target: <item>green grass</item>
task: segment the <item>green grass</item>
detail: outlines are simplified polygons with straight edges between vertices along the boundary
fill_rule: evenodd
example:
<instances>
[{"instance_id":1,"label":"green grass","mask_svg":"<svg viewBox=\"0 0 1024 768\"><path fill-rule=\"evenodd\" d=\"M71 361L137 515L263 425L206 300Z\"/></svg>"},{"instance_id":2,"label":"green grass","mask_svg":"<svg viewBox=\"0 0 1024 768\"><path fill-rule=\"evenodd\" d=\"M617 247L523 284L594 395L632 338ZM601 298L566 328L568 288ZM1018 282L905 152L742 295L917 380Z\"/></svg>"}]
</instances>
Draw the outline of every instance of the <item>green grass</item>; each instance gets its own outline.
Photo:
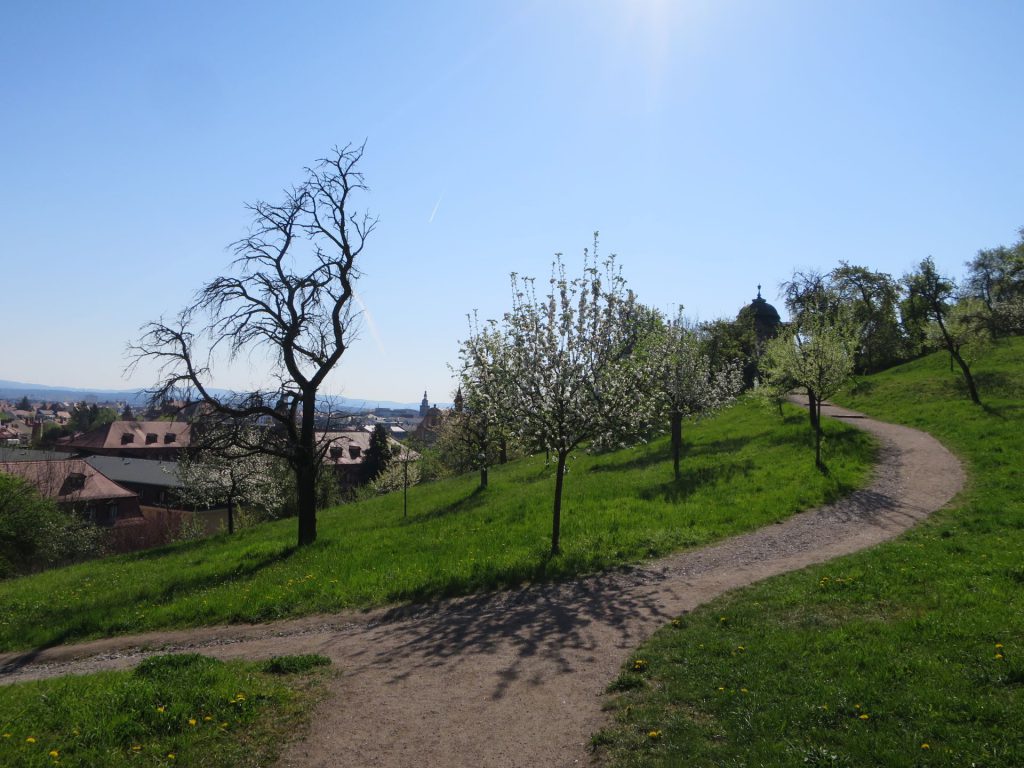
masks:
<instances>
[{"instance_id":1,"label":"green grass","mask_svg":"<svg viewBox=\"0 0 1024 768\"><path fill-rule=\"evenodd\" d=\"M662 629L635 654L648 663L641 673L628 664L612 687L615 724L593 737L605 763L618 766L935 766L1020 767L1024 763L1024 477L1024 338L1000 344L977 367L984 408L971 405L944 355L935 355L869 378L840 401L880 418L919 427L937 436L965 462L971 480L954 504L898 539L873 550L785 576L728 595Z\"/></svg>"},{"instance_id":2,"label":"green grass","mask_svg":"<svg viewBox=\"0 0 1024 768\"><path fill-rule=\"evenodd\" d=\"M241 662L222 662L194 654L150 657L135 670L76 676L0 687L0 764L7 768L155 766L203 766L207 768L237 768L271 764L284 744L304 729L312 707L322 691L323 673L308 674L308 663L299 663L307 675L287 677L265 671L265 665Z\"/></svg>"},{"instance_id":3,"label":"green grass","mask_svg":"<svg viewBox=\"0 0 1024 768\"><path fill-rule=\"evenodd\" d=\"M320 513L317 544L294 550L295 524L291 519L208 540L94 562L0 583L0 649L18 649L160 628L265 620L506 587L533 580L566 578L708 542L764 525L837 496L865 483L875 448L868 436L839 424L828 425L827 458L833 473L826 479L814 470L811 442L802 416L794 410L786 419L746 401L715 418L688 429L682 479L673 483L666 440L600 457L580 453L570 461L563 506L562 556L548 559L554 471L538 456L492 469L489 489L479 493L473 474L410 489L410 515L403 519L401 493Z\"/></svg>"}]
</instances>

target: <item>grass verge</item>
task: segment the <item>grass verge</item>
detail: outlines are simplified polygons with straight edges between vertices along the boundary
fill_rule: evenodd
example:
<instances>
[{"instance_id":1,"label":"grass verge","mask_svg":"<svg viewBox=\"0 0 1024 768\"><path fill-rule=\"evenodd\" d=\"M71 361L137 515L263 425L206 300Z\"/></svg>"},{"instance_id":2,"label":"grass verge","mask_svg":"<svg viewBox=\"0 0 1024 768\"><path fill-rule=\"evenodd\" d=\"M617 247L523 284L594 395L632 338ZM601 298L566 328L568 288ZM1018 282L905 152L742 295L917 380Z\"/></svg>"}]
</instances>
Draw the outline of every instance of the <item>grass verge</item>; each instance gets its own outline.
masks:
<instances>
[{"instance_id":1,"label":"grass verge","mask_svg":"<svg viewBox=\"0 0 1024 768\"><path fill-rule=\"evenodd\" d=\"M968 488L946 509L896 540L869 551L774 579L723 597L662 629L638 651L611 687L615 724L593 736L603 763L618 766L935 766L1018 767L1024 764L1024 497L1020 465L1024 444L1024 338L998 345L977 368L984 408L971 405L943 355L932 356L867 379L841 402L882 419L920 427L938 437L964 460L970 477Z\"/></svg>"},{"instance_id":2,"label":"grass verge","mask_svg":"<svg viewBox=\"0 0 1024 768\"><path fill-rule=\"evenodd\" d=\"M768 524L839 496L866 482L875 446L865 434L834 422L827 426L827 460L833 472L826 478L814 470L812 448L803 416L793 409L784 421L753 402L746 402L687 430L682 478L674 482L666 439L599 457L580 452L570 462L563 503L562 556L548 558L554 471L537 456L492 469L489 488L480 493L473 474L410 489L410 514L403 518L401 493L320 513L317 544L295 550L295 522L287 520L207 540L93 562L0 583L0 650L20 649L161 628L260 621L513 586L527 581L567 578L709 542Z\"/></svg>"},{"instance_id":3,"label":"grass verge","mask_svg":"<svg viewBox=\"0 0 1024 768\"><path fill-rule=\"evenodd\" d=\"M65 677L0 687L0 764L9 768L155 766L203 766L207 768L240 768L272 764L283 744L305 729L313 703L320 697L324 673L313 671L329 661L322 657L283 657L274 661L296 668L289 676L271 670L269 663L223 662L195 654L152 656L134 670Z\"/></svg>"}]
</instances>

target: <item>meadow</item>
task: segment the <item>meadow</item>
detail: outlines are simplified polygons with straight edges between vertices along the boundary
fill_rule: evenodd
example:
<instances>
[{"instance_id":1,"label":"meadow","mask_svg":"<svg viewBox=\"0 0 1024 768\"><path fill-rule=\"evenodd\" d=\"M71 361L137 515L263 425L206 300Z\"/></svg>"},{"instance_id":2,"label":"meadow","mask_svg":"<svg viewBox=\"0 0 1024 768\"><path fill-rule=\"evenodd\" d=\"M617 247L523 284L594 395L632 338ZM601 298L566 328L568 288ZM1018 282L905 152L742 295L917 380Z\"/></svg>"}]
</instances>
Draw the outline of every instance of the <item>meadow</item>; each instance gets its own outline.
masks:
<instances>
[{"instance_id":1,"label":"meadow","mask_svg":"<svg viewBox=\"0 0 1024 768\"><path fill-rule=\"evenodd\" d=\"M861 380L837 401L878 418L920 428L937 437L965 463L969 485L947 508L894 541L868 551L780 577L727 595L670 623L639 648L610 687L608 704L615 722L592 738L602 764L618 766L935 766L1018 767L1024 764L1024 485L1020 462L1024 451L1024 338L1001 342L976 366L983 407L971 405L959 376L950 371L948 356L940 353Z\"/></svg>"},{"instance_id":2,"label":"meadow","mask_svg":"<svg viewBox=\"0 0 1024 768\"><path fill-rule=\"evenodd\" d=\"M528 582L569 578L707 543L781 520L798 511L832 500L867 482L876 446L868 436L842 424L828 423L826 440L829 477L815 471L807 420L793 408L785 418L754 401L745 400L715 418L687 427L681 479L674 481L666 438L603 456L580 452L570 460L563 504L562 555L549 557L553 470L540 455L492 468L489 487L481 492L473 474L411 488L407 518L399 492L319 513L319 539L313 546L294 548L295 520L284 520L200 541L95 561L0 583L0 650L16 650L157 629L269 620L512 587Z\"/></svg>"},{"instance_id":3,"label":"meadow","mask_svg":"<svg viewBox=\"0 0 1024 768\"><path fill-rule=\"evenodd\" d=\"M194 654L149 657L133 670L64 677L0 687L0 764L8 768L158 766L203 766L207 768L244 768L272 764L283 743L307 727L312 706L321 696L329 659L318 656L281 657L262 663L224 662Z\"/></svg>"}]
</instances>

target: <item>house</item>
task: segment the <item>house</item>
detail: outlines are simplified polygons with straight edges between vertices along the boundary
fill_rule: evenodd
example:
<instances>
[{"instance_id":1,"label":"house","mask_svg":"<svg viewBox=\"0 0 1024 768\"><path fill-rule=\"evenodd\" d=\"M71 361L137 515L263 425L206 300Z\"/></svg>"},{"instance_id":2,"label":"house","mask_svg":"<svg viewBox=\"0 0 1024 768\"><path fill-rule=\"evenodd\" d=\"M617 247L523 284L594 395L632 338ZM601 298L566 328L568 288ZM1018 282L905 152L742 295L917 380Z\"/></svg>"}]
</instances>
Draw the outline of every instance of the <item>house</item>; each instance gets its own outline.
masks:
<instances>
[{"instance_id":1,"label":"house","mask_svg":"<svg viewBox=\"0 0 1024 768\"><path fill-rule=\"evenodd\" d=\"M153 421L116 421L60 442L61 450L69 450L84 456L99 455L174 461L183 450L189 448L191 441L191 425L185 422Z\"/></svg>"},{"instance_id":2,"label":"house","mask_svg":"<svg viewBox=\"0 0 1024 768\"><path fill-rule=\"evenodd\" d=\"M324 464L332 468L341 488L345 490L362 485L371 478L366 477L365 463L373 431L357 430L346 431L321 433L317 435L318 444L326 449L323 460ZM393 451L401 452L403 460L416 461L421 458L419 454L405 447L389 436L388 441Z\"/></svg>"},{"instance_id":3,"label":"house","mask_svg":"<svg viewBox=\"0 0 1024 768\"><path fill-rule=\"evenodd\" d=\"M95 455L84 458L89 465L120 485L138 494L140 504L165 507L177 506L176 491L183 486L177 474L177 466L175 462L100 455Z\"/></svg>"},{"instance_id":4,"label":"house","mask_svg":"<svg viewBox=\"0 0 1024 768\"><path fill-rule=\"evenodd\" d=\"M82 516L98 525L110 527L128 524L134 519L142 521L138 494L119 485L81 459L14 461L0 463L0 472L21 477L37 489L41 495L53 499L59 507Z\"/></svg>"}]
</instances>

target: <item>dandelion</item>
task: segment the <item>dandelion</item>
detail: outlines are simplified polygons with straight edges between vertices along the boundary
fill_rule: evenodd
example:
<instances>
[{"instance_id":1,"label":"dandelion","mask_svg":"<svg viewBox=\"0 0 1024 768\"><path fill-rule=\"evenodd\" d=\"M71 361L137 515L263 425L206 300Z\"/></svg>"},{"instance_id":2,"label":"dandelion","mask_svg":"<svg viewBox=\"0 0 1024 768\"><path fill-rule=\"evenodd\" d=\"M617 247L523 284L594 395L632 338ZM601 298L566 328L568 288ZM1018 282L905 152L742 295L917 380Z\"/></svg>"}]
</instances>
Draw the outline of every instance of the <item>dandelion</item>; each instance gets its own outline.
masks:
<instances>
[{"instance_id":1,"label":"dandelion","mask_svg":"<svg viewBox=\"0 0 1024 768\"><path fill-rule=\"evenodd\" d=\"M156 707L156 711L159 713L164 713L166 708L164 705L161 705Z\"/></svg>"},{"instance_id":2,"label":"dandelion","mask_svg":"<svg viewBox=\"0 0 1024 768\"><path fill-rule=\"evenodd\" d=\"M682 623L682 622L680 618L673 618L671 624L675 627L680 627Z\"/></svg>"},{"instance_id":3,"label":"dandelion","mask_svg":"<svg viewBox=\"0 0 1024 768\"><path fill-rule=\"evenodd\" d=\"M742 688L740 689L742 693L749 693L748 689L746 688Z\"/></svg>"},{"instance_id":4,"label":"dandelion","mask_svg":"<svg viewBox=\"0 0 1024 768\"><path fill-rule=\"evenodd\" d=\"M867 713L859 715L859 719L864 720L864 721L868 720L870 716Z\"/></svg>"},{"instance_id":5,"label":"dandelion","mask_svg":"<svg viewBox=\"0 0 1024 768\"><path fill-rule=\"evenodd\" d=\"M650 730L648 733L648 737L653 740L661 739L662 734L660 730Z\"/></svg>"},{"instance_id":6,"label":"dandelion","mask_svg":"<svg viewBox=\"0 0 1024 768\"><path fill-rule=\"evenodd\" d=\"M229 725L228 722L222 722L219 727L222 729L227 729Z\"/></svg>"},{"instance_id":7,"label":"dandelion","mask_svg":"<svg viewBox=\"0 0 1024 768\"><path fill-rule=\"evenodd\" d=\"M996 649L1000 649L1003 648L1003 644L998 642L994 644Z\"/></svg>"},{"instance_id":8,"label":"dandelion","mask_svg":"<svg viewBox=\"0 0 1024 768\"><path fill-rule=\"evenodd\" d=\"M927 743L922 743L921 745L921 749L923 750L927 750L930 749L930 745Z\"/></svg>"},{"instance_id":9,"label":"dandelion","mask_svg":"<svg viewBox=\"0 0 1024 768\"><path fill-rule=\"evenodd\" d=\"M141 751L142 746L136 744L131 746L131 748L133 752L137 752Z\"/></svg>"},{"instance_id":10,"label":"dandelion","mask_svg":"<svg viewBox=\"0 0 1024 768\"><path fill-rule=\"evenodd\" d=\"M1004 655L1001 653L996 653L994 658L997 660L1001 660L1004 659Z\"/></svg>"},{"instance_id":11,"label":"dandelion","mask_svg":"<svg viewBox=\"0 0 1024 768\"><path fill-rule=\"evenodd\" d=\"M718 689L718 691L725 691L725 687L723 686L719 686Z\"/></svg>"},{"instance_id":12,"label":"dandelion","mask_svg":"<svg viewBox=\"0 0 1024 768\"><path fill-rule=\"evenodd\" d=\"M188 721L189 726L196 726L197 722L198 721L194 718L190 718Z\"/></svg>"},{"instance_id":13,"label":"dandelion","mask_svg":"<svg viewBox=\"0 0 1024 768\"><path fill-rule=\"evenodd\" d=\"M33 737L31 736L26 738L26 743L33 744L35 744L37 740Z\"/></svg>"},{"instance_id":14,"label":"dandelion","mask_svg":"<svg viewBox=\"0 0 1024 768\"><path fill-rule=\"evenodd\" d=\"M643 671L647 668L648 664L647 660L643 659L636 659L633 664L633 671Z\"/></svg>"},{"instance_id":15,"label":"dandelion","mask_svg":"<svg viewBox=\"0 0 1024 768\"><path fill-rule=\"evenodd\" d=\"M175 753L168 753L167 755L167 759L173 761L177 758Z\"/></svg>"},{"instance_id":16,"label":"dandelion","mask_svg":"<svg viewBox=\"0 0 1024 768\"><path fill-rule=\"evenodd\" d=\"M58 750L54 749L55 750L51 750L48 754L50 758L56 759L58 758L60 754Z\"/></svg>"},{"instance_id":17,"label":"dandelion","mask_svg":"<svg viewBox=\"0 0 1024 768\"><path fill-rule=\"evenodd\" d=\"M208 715L203 717L204 722L209 722L213 720L212 716L211 716Z\"/></svg>"}]
</instances>

